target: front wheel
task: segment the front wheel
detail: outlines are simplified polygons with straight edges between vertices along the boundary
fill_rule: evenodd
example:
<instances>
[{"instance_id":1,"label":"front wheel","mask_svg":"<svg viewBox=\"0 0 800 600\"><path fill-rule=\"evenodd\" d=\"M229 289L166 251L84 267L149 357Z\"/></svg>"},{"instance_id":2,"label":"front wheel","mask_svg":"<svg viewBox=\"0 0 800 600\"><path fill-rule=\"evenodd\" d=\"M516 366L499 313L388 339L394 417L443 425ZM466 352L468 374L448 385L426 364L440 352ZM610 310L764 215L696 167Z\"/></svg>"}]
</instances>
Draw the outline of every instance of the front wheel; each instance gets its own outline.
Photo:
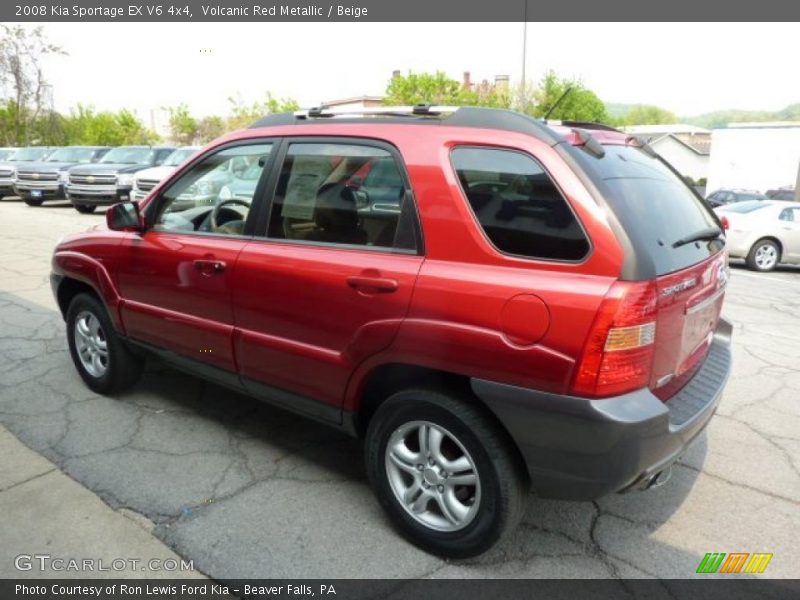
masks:
<instances>
[{"instance_id":1,"label":"front wheel","mask_svg":"<svg viewBox=\"0 0 800 600\"><path fill-rule=\"evenodd\" d=\"M79 374L89 388L98 393L105 394L120 391L134 384L139 378L143 369L143 359L130 351L117 334L103 305L95 296L87 294L78 294L69 305L66 318L68 345L73 362Z\"/></svg>"},{"instance_id":2,"label":"front wheel","mask_svg":"<svg viewBox=\"0 0 800 600\"><path fill-rule=\"evenodd\" d=\"M754 270L764 272L773 270L777 265L780 259L780 249L775 242L767 239L763 239L756 242L752 247L746 259L746 263L748 267Z\"/></svg>"},{"instance_id":3,"label":"front wheel","mask_svg":"<svg viewBox=\"0 0 800 600\"><path fill-rule=\"evenodd\" d=\"M366 460L369 479L381 504L393 522L411 542L432 553L453 558L465 558L483 553L514 528L521 518L527 489L527 481L522 468L506 437L490 419L474 405L449 394L427 389L412 389L395 393L379 407L368 428L366 439Z\"/></svg>"},{"instance_id":4,"label":"front wheel","mask_svg":"<svg viewBox=\"0 0 800 600\"><path fill-rule=\"evenodd\" d=\"M75 205L75 209L80 213L85 214L89 214L94 213L97 207L94 205Z\"/></svg>"}]
</instances>

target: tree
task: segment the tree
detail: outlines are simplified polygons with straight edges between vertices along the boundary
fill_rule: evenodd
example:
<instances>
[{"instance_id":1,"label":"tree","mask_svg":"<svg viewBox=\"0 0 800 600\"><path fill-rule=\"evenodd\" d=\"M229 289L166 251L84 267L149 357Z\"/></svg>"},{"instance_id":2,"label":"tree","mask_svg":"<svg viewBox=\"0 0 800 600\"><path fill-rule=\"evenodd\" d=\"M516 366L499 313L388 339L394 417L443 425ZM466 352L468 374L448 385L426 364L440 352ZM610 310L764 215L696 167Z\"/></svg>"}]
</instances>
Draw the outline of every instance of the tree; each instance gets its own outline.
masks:
<instances>
[{"instance_id":1,"label":"tree","mask_svg":"<svg viewBox=\"0 0 800 600\"><path fill-rule=\"evenodd\" d=\"M181 145L191 145L197 136L198 132L198 121L190 113L186 104L182 103L176 107L171 107L167 108L170 116L169 121L170 130L173 141Z\"/></svg>"},{"instance_id":2,"label":"tree","mask_svg":"<svg viewBox=\"0 0 800 600\"><path fill-rule=\"evenodd\" d=\"M635 105L624 115L623 120L624 125L670 124L678 122L678 117L673 113L665 109L652 105Z\"/></svg>"},{"instance_id":3,"label":"tree","mask_svg":"<svg viewBox=\"0 0 800 600\"><path fill-rule=\"evenodd\" d=\"M535 95L536 103L530 112L535 116L542 117L562 98L556 107L548 117L555 120L568 120L592 122L607 122L609 118L605 105L594 92L586 88L580 80L559 78L553 71L548 71L543 77L539 84ZM564 96L568 88L569 93Z\"/></svg>"},{"instance_id":4,"label":"tree","mask_svg":"<svg viewBox=\"0 0 800 600\"><path fill-rule=\"evenodd\" d=\"M207 116L199 120L197 124L197 137L201 143L206 143L222 135L226 131L226 127L224 119L218 116Z\"/></svg>"},{"instance_id":5,"label":"tree","mask_svg":"<svg viewBox=\"0 0 800 600\"><path fill-rule=\"evenodd\" d=\"M410 73L405 76L399 74L392 77L387 86L384 103L388 105L412 105L422 103L445 105L452 104L459 104L463 98L463 93L462 85L456 80L448 78L444 72L438 71L434 73Z\"/></svg>"},{"instance_id":6,"label":"tree","mask_svg":"<svg viewBox=\"0 0 800 600\"><path fill-rule=\"evenodd\" d=\"M146 129L133 112L124 109L115 113L107 111L97 113L93 107L79 104L76 110L71 111L70 115L64 118L63 128L65 133L65 144L72 145L106 145L151 144L157 142L159 138L156 133Z\"/></svg>"},{"instance_id":7,"label":"tree","mask_svg":"<svg viewBox=\"0 0 800 600\"><path fill-rule=\"evenodd\" d=\"M5 93L10 87L11 99L5 108L5 118L10 118L9 124L13 133L12 137L14 145L25 145L31 141L31 124L39 118L42 112L50 110L47 94L47 84L41 66L42 57L52 54L66 54L63 49L49 42L43 32L42 26L30 29L17 25L0 24L0 89Z\"/></svg>"},{"instance_id":8,"label":"tree","mask_svg":"<svg viewBox=\"0 0 800 600\"><path fill-rule=\"evenodd\" d=\"M264 101L257 101L250 104L245 103L240 97L229 97L228 100L231 105L231 113L227 120L227 126L228 130L234 130L246 127L265 116L272 114L297 111L301 107L293 98L282 98L278 99L272 96L271 92L267 92Z\"/></svg>"},{"instance_id":9,"label":"tree","mask_svg":"<svg viewBox=\"0 0 800 600\"><path fill-rule=\"evenodd\" d=\"M439 105L482 106L501 108L508 108L511 104L511 94L506 90L499 90L492 84L484 82L468 89L463 86L459 81L450 78L443 72L437 71L433 73L415 73L411 72L407 75L396 75L388 82L384 104L389 105L412 105L424 103Z\"/></svg>"}]
</instances>

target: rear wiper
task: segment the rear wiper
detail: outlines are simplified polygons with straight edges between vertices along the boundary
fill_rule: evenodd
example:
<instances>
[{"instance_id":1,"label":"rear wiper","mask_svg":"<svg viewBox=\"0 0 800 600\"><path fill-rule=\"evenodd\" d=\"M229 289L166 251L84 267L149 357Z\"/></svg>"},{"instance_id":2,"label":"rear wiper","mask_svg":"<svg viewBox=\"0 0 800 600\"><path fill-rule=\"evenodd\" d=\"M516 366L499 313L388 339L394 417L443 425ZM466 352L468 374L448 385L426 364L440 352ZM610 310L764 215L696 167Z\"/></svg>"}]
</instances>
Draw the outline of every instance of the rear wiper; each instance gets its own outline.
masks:
<instances>
[{"instance_id":1,"label":"rear wiper","mask_svg":"<svg viewBox=\"0 0 800 600\"><path fill-rule=\"evenodd\" d=\"M698 231L679 239L672 244L673 249L693 242L705 240L711 241L717 239L724 232L718 227L710 227Z\"/></svg>"}]
</instances>

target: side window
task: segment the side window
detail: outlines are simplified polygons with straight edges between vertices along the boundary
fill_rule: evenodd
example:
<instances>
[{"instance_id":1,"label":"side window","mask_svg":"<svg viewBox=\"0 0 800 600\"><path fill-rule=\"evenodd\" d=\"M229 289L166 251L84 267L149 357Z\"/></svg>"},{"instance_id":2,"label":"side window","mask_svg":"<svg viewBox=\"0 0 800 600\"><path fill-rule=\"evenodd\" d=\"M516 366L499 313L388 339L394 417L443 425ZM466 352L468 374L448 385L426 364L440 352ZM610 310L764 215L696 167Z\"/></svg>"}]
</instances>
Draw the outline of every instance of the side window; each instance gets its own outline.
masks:
<instances>
[{"instance_id":1,"label":"side window","mask_svg":"<svg viewBox=\"0 0 800 600\"><path fill-rule=\"evenodd\" d=\"M501 252L525 257L574 261L585 257L589 250L589 241L566 201L542 167L532 157L516 151L469 147L459 147L452 151L452 160L463 191L480 225L491 242Z\"/></svg>"},{"instance_id":2,"label":"side window","mask_svg":"<svg viewBox=\"0 0 800 600\"><path fill-rule=\"evenodd\" d=\"M158 211L153 229L166 231L202 232L235 235L242 235L257 185L272 150L272 144L255 144L228 148L206 157L193 166L163 192L159 200Z\"/></svg>"},{"instance_id":3,"label":"side window","mask_svg":"<svg viewBox=\"0 0 800 600\"><path fill-rule=\"evenodd\" d=\"M391 153L384 149L368 145L308 142L290 144L280 172L270 217L268 237L278 239L416 250L413 206L406 199L405 186L397 163Z\"/></svg>"}]
</instances>

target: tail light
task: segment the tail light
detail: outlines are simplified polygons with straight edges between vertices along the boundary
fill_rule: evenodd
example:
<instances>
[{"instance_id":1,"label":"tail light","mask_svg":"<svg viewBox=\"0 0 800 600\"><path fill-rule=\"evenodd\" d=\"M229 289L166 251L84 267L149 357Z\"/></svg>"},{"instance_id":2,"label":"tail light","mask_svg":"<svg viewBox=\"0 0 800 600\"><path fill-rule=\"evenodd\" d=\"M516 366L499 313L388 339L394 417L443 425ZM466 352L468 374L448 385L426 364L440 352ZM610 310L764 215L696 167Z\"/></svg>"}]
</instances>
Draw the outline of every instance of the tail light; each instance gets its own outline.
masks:
<instances>
[{"instance_id":1,"label":"tail light","mask_svg":"<svg viewBox=\"0 0 800 600\"><path fill-rule=\"evenodd\" d=\"M605 296L590 332L572 384L571 393L578 396L603 397L625 393L646 386L650 381L655 345L657 302L657 289L654 281L644 282L616 282Z\"/></svg>"},{"instance_id":2,"label":"tail light","mask_svg":"<svg viewBox=\"0 0 800 600\"><path fill-rule=\"evenodd\" d=\"M720 221L724 230L726 231L730 229L730 224L728 218L725 216L721 216Z\"/></svg>"}]
</instances>

